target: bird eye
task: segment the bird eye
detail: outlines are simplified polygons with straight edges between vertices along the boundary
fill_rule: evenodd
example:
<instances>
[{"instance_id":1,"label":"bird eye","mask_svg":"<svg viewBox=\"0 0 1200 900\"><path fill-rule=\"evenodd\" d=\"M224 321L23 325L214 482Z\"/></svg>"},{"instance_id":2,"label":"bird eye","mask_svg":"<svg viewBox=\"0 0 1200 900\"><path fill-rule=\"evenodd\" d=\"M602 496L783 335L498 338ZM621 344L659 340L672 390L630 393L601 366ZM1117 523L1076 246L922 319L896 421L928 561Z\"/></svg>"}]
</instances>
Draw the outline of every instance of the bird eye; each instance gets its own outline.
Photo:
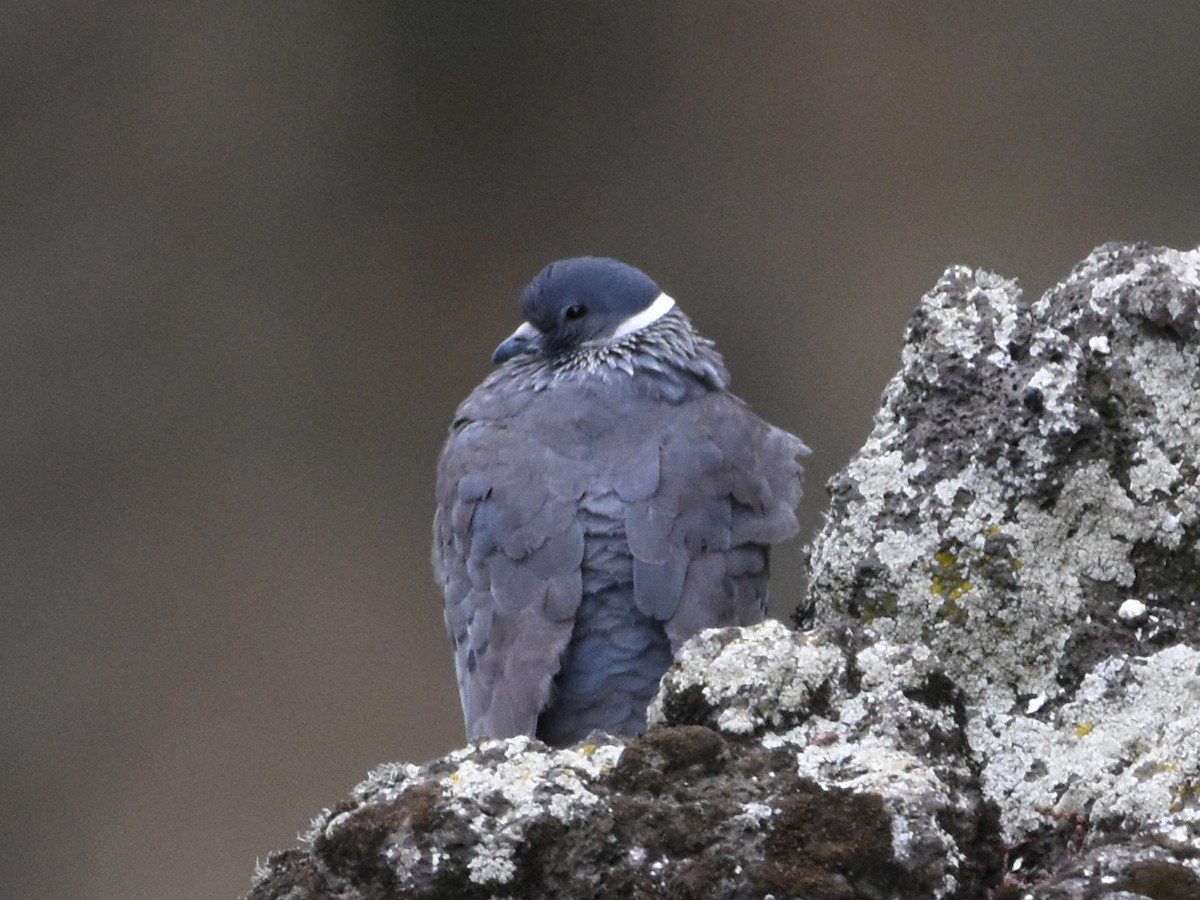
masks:
<instances>
[{"instance_id":1,"label":"bird eye","mask_svg":"<svg viewBox=\"0 0 1200 900\"><path fill-rule=\"evenodd\" d=\"M574 321L579 319L586 315L588 311L585 305L576 304L569 307L564 311L564 316L567 321Z\"/></svg>"}]
</instances>

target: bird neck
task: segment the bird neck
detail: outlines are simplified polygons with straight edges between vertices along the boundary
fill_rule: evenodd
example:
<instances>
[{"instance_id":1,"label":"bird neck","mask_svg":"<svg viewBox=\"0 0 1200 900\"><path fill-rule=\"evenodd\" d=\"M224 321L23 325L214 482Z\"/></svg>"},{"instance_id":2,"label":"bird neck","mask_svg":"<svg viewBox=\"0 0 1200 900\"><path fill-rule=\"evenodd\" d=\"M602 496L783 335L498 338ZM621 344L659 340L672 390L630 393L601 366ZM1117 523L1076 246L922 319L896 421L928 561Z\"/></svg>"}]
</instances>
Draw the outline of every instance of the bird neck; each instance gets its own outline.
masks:
<instances>
[{"instance_id":1,"label":"bird neck","mask_svg":"<svg viewBox=\"0 0 1200 900\"><path fill-rule=\"evenodd\" d=\"M584 377L601 377L607 379L631 378L648 376L653 380L665 379L676 382L691 382L698 389L725 390L729 381L728 372L713 342L696 333L686 315L676 307L648 326L614 340L590 342L551 357L530 354L515 358L503 367L511 377L538 391L550 388L556 383Z\"/></svg>"}]
</instances>

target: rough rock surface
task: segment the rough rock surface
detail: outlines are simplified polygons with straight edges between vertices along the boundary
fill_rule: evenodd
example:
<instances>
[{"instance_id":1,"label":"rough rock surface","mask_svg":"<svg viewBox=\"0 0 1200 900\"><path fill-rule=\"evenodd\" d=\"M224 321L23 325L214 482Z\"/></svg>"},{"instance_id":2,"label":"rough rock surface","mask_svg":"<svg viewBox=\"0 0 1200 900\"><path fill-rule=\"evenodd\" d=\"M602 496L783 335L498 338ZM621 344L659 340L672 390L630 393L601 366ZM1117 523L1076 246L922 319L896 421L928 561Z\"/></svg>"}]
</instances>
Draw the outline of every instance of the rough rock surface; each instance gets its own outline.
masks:
<instances>
[{"instance_id":1,"label":"rough rock surface","mask_svg":"<svg viewBox=\"0 0 1200 900\"><path fill-rule=\"evenodd\" d=\"M871 437L849 466L831 482L830 520L813 545L812 598L869 624L874 634L937 645L938 655L961 685L980 697L1046 699L1072 694L1094 664L1115 654L1165 647L1198 632L1196 539L1200 531L1200 250L1187 254L1138 246L1110 245L1100 248L1034 305L1025 307L1013 282L959 266L949 269L910 320L901 369L888 386ZM1150 614L1142 628L1119 626L1116 611L1131 597L1146 605Z\"/></svg>"},{"instance_id":2,"label":"rough rock surface","mask_svg":"<svg viewBox=\"0 0 1200 900\"><path fill-rule=\"evenodd\" d=\"M814 547L804 635L775 624L702 633L682 650L650 712L651 729L641 738L553 750L527 739L480 743L423 766L385 765L312 825L304 848L273 854L257 874L252 898L693 897L913 898L1200 898L1200 486L1200 250L1184 253L1138 245L1106 245L1037 302L1027 306L1013 283L981 271L951 267L913 315L904 344L902 371L889 383L868 444L830 484L833 504Z\"/></svg>"},{"instance_id":3,"label":"rough rock surface","mask_svg":"<svg viewBox=\"0 0 1200 900\"><path fill-rule=\"evenodd\" d=\"M351 800L319 817L306 837L311 849L273 855L259 874L253 898L694 897L928 898L971 895L992 881L999 848L966 748L961 702L923 647L895 648L883 642L859 654L859 671L849 672L845 653L771 621L752 628L708 631L684 647L653 712L657 726L628 743L598 736L595 743L558 751L526 738L482 742L424 766L384 765L354 790ZM748 667L761 664L758 692L744 689Z\"/></svg>"},{"instance_id":4,"label":"rough rock surface","mask_svg":"<svg viewBox=\"0 0 1200 900\"><path fill-rule=\"evenodd\" d=\"M1012 866L1058 821L1086 831L1088 847L1133 834L1178 849L1178 861L1199 871L1200 816L1195 797L1200 777L1200 423L1200 253L1118 244L1100 247L1036 303L1026 307L1013 283L981 271L951 267L913 315L906 338L902 369L887 387L872 435L847 468L832 481L830 519L812 547L810 603L825 628L838 628L847 646L868 646L881 640L928 647L964 695L970 747L981 768L983 795L997 807ZM1036 885L1059 860L1051 854L1040 873L1020 864L1008 882Z\"/></svg>"}]
</instances>

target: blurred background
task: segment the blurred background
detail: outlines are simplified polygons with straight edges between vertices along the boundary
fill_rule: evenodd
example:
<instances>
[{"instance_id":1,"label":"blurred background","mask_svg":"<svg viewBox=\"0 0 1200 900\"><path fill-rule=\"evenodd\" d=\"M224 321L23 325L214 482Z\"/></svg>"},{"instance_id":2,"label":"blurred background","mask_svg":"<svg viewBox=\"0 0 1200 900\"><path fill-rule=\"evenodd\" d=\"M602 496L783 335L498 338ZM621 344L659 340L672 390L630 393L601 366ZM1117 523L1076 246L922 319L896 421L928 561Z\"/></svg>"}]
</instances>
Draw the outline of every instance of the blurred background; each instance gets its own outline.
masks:
<instances>
[{"instance_id":1,"label":"blurred background","mask_svg":"<svg viewBox=\"0 0 1200 900\"><path fill-rule=\"evenodd\" d=\"M430 759L463 743L451 658L428 560L436 457L455 406L488 372L491 349L518 324L518 291L550 259L584 253L614 254L647 270L722 348L739 392L763 415L811 444L801 541L777 554L772 611L786 618L802 590L802 549L821 521L825 482L864 440L911 310L947 264L968 263L1018 278L1032 301L1100 242L1120 238L1188 248L1200 241L1200 19L1195 4L559 3L83 3L10 0L0 14L0 728L0 883L11 898L231 898L248 890L256 858L296 843L296 833L379 763Z\"/></svg>"}]
</instances>

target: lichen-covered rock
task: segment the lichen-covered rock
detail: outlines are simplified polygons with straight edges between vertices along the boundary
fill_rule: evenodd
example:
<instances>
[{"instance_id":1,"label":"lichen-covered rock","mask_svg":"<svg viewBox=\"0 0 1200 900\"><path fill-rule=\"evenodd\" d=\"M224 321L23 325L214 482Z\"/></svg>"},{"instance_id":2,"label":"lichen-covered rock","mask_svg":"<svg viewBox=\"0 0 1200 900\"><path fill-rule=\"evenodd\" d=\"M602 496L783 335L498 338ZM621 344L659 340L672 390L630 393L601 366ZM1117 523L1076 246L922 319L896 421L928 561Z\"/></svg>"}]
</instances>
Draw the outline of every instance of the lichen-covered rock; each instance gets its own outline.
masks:
<instances>
[{"instance_id":1,"label":"lichen-covered rock","mask_svg":"<svg viewBox=\"0 0 1200 900\"><path fill-rule=\"evenodd\" d=\"M832 508L811 552L813 631L796 634L777 623L702 633L682 648L650 711L651 730L632 741L595 735L591 743L555 751L527 738L481 743L424 766L383 766L310 829L307 847L273 855L257 876L252 898L782 898L1105 898L1123 900L1200 896L1200 253L1110 244L1099 249L1036 303L1026 305L1013 282L962 267L951 268L917 309L907 332L902 371L889 384L869 442L831 484Z\"/></svg>"},{"instance_id":2,"label":"lichen-covered rock","mask_svg":"<svg viewBox=\"0 0 1200 900\"><path fill-rule=\"evenodd\" d=\"M968 737L982 770L985 796L998 806L1004 839L1019 847L1067 816L1086 822L1089 841L1113 841L1119 833L1161 834L1181 848L1180 860L1197 869L1196 786L1200 781L1198 747L1200 603L1200 250L1183 253L1140 245L1102 246L1036 303L1025 305L1015 283L963 267L950 268L913 316L903 352L903 369L889 384L867 445L831 484L832 508L825 527L813 544L810 602L825 628L843 628L856 647L889 640L928 648L964 693ZM1021 884L1037 882L1026 868Z\"/></svg>"},{"instance_id":3,"label":"lichen-covered rock","mask_svg":"<svg viewBox=\"0 0 1200 900\"><path fill-rule=\"evenodd\" d=\"M596 736L596 743L556 751L527 738L482 742L424 767L385 765L354 790L351 801L317 819L307 837L312 850L274 855L260 874L252 898L356 897L539 897L922 898L969 896L996 876L978 862L999 858L995 833L966 752L959 700L923 649L875 648L863 654L865 669L850 680L844 653L770 623L751 628L703 632L680 656L659 706L677 716L629 742ZM753 663L779 679L744 677L760 686L759 726L747 729L746 693L736 688L736 666ZM707 701L677 702L676 693L695 694L708 667L718 673ZM805 706L817 694L841 708L838 718ZM684 720L691 714L725 723L725 731ZM778 703L787 710L777 719L766 707ZM726 701L735 715L721 716Z\"/></svg>"},{"instance_id":4,"label":"lichen-covered rock","mask_svg":"<svg viewBox=\"0 0 1200 900\"><path fill-rule=\"evenodd\" d=\"M1194 843L1200 850L1200 811L1194 799L1200 784L1200 652L1180 645L1143 657L1116 656L1098 665L1084 680L1072 701L1057 709L1052 717L1037 717L985 707L972 712L968 732L973 750L985 762L985 790L1000 803L1005 833L1014 838L1042 826L1048 811L1058 814L1086 814L1093 827L1107 831L1151 828Z\"/></svg>"},{"instance_id":5,"label":"lichen-covered rock","mask_svg":"<svg viewBox=\"0 0 1200 900\"><path fill-rule=\"evenodd\" d=\"M896 646L882 640L851 658L814 636L788 632L780 623L768 622L754 628L716 630L703 633L683 647L651 709L650 722L677 725L697 721L733 735L758 734L763 747L786 751L789 768L827 790L877 798L891 828L887 839L897 877L910 886L920 872L925 897L956 896L965 883L979 884L979 873L974 871L981 845L987 845L991 811L983 804L963 731L962 698L947 679L927 648L915 645Z\"/></svg>"},{"instance_id":6,"label":"lichen-covered rock","mask_svg":"<svg viewBox=\"0 0 1200 900\"><path fill-rule=\"evenodd\" d=\"M932 646L954 679L974 696L1009 703L1069 696L1094 664L1116 653L1139 653L1198 633L1200 482L1200 250L1189 253L1110 244L1099 249L1036 303L1025 305L1014 282L959 266L948 270L911 319L902 356L903 368L888 386L870 438L851 464L831 482L831 513L811 552L813 596L819 604L865 623L870 634ZM1153 627L1133 631L1118 621L1117 610L1126 599L1137 598L1155 616Z\"/></svg>"},{"instance_id":7,"label":"lichen-covered rock","mask_svg":"<svg viewBox=\"0 0 1200 900\"><path fill-rule=\"evenodd\" d=\"M845 656L837 647L824 646L804 635L789 630L780 622L768 621L749 629L731 628L707 630L681 647L673 666L663 678L662 688L648 710L648 724L701 724L735 735L759 734L768 727L779 731L827 707L834 685L845 676Z\"/></svg>"},{"instance_id":8,"label":"lichen-covered rock","mask_svg":"<svg viewBox=\"0 0 1200 900\"><path fill-rule=\"evenodd\" d=\"M1191 900L1200 896L1200 878L1193 869L1179 862L1176 851L1153 840L1139 838L1116 844L1100 844L1075 854L1055 873L1036 884L1025 884L1017 877L1010 878L1008 884L995 892L993 900L1140 900Z\"/></svg>"}]
</instances>

